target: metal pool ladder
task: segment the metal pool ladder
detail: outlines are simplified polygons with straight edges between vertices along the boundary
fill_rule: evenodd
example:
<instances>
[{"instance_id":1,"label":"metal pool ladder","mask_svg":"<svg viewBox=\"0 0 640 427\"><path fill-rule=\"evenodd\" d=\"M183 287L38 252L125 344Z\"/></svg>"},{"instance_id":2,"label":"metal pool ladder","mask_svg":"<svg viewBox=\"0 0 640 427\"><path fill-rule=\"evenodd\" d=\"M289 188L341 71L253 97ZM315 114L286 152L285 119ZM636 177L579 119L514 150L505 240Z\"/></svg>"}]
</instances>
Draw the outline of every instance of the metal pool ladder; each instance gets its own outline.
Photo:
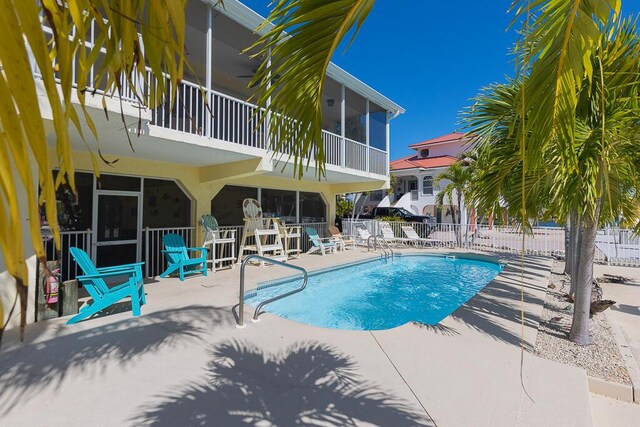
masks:
<instances>
[{"instance_id":1,"label":"metal pool ladder","mask_svg":"<svg viewBox=\"0 0 640 427\"><path fill-rule=\"evenodd\" d=\"M374 241L374 250L377 249L378 243L381 242L380 247L384 254L384 258L387 259L391 258L392 259L395 255L391 247L382 235L370 235L367 239L367 244L368 252L371 248L371 239L375 240Z\"/></svg>"},{"instance_id":2,"label":"metal pool ladder","mask_svg":"<svg viewBox=\"0 0 640 427\"><path fill-rule=\"evenodd\" d=\"M304 268L286 263L275 259L254 254L244 258L241 264L240 271L240 289L238 309L238 315L237 328L245 328L243 318L244 310L245 267L252 260L257 260L281 266L299 271L303 274L303 282L300 287L280 295L270 298L259 303L256 308L252 320L253 322L257 322L260 311L264 305L300 292L305 289L308 281L308 276L307 272Z\"/></svg>"}]
</instances>

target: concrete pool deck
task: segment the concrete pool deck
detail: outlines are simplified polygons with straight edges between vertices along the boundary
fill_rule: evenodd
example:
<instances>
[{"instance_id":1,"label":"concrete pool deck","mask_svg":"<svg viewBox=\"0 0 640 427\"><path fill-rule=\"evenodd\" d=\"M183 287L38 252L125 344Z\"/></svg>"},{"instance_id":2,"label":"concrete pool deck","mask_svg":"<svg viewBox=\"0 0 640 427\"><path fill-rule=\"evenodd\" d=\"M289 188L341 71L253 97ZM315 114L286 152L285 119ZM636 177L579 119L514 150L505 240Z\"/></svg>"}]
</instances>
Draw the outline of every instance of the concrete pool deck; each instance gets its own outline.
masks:
<instances>
[{"instance_id":1,"label":"concrete pool deck","mask_svg":"<svg viewBox=\"0 0 640 427\"><path fill-rule=\"evenodd\" d=\"M134 319L129 311L106 315L71 326L64 325L66 318L29 325L24 343L18 342L15 330L7 332L0 353L0 425L135 425L156 423L170 425L256 425L287 426L297 424L340 425L347 423L390 426L419 425L472 426L587 426L592 424L586 374L580 369L541 359L532 354L551 265L549 258L527 256L524 273L524 352L523 387L520 376L520 269L516 258L485 288L436 327L412 324L385 331L339 331L305 325L264 313L259 323L251 324L252 307L245 307L246 329L237 329L231 308L237 303L239 268L185 280L166 279L146 284L147 302L140 317ZM290 262L312 270L379 256L358 248L335 255L309 255ZM248 290L260 282L292 274L290 270L276 267L247 268ZM425 251L442 254L444 250Z\"/></svg>"}]
</instances>

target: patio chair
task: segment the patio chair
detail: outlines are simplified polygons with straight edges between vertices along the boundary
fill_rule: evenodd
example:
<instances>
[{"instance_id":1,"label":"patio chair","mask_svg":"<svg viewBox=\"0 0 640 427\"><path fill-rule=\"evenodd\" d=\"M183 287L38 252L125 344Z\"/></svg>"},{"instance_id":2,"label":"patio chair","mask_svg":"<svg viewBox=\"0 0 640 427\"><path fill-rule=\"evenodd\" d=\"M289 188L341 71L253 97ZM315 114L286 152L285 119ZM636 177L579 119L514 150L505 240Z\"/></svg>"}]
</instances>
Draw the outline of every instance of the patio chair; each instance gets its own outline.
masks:
<instances>
[{"instance_id":1,"label":"patio chair","mask_svg":"<svg viewBox=\"0 0 640 427\"><path fill-rule=\"evenodd\" d=\"M384 221L379 221L379 227L383 238L386 242L390 244L403 245L408 243L410 239L406 238L396 237L393 230L388 222Z\"/></svg>"},{"instance_id":2,"label":"patio chair","mask_svg":"<svg viewBox=\"0 0 640 427\"><path fill-rule=\"evenodd\" d=\"M320 252L324 256L326 252L331 252L335 253L338 246L338 244L330 238L321 238L315 229L311 227L306 227L305 230L313 246L306 252L309 254L316 252Z\"/></svg>"},{"instance_id":3,"label":"patio chair","mask_svg":"<svg viewBox=\"0 0 640 427\"><path fill-rule=\"evenodd\" d=\"M412 243L417 246L419 245L424 246L433 246L439 241L435 239L424 238L420 237L412 226L402 226L401 228L403 232L408 238L410 243Z\"/></svg>"},{"instance_id":4,"label":"patio chair","mask_svg":"<svg viewBox=\"0 0 640 427\"><path fill-rule=\"evenodd\" d=\"M132 313L134 317L140 316L140 307L145 304L146 300L143 283L142 268L143 262L123 265L99 268L95 266L86 252L76 247L70 247L70 254L83 271L83 275L77 276L77 280L82 284L92 298L91 302L81 308L78 314L67 321L67 325L74 324L91 316L127 297L131 298ZM128 276L124 283L109 288L104 279Z\"/></svg>"},{"instance_id":5,"label":"patio chair","mask_svg":"<svg viewBox=\"0 0 640 427\"><path fill-rule=\"evenodd\" d=\"M205 276L207 276L207 255L208 249L204 247L199 247L187 248L183 237L177 234L171 233L163 235L163 242L166 249L161 251L164 254L168 264L167 269L159 276L163 278L177 271L181 281L184 281L185 274L196 274L201 272ZM200 251L201 257L190 258L188 252Z\"/></svg>"},{"instance_id":6,"label":"patio chair","mask_svg":"<svg viewBox=\"0 0 640 427\"><path fill-rule=\"evenodd\" d=\"M274 218L275 224L279 231L281 241L283 242L285 256L293 258L298 258L301 252L302 252L300 239L302 234L301 226L297 225L286 225L284 221Z\"/></svg>"},{"instance_id":7,"label":"patio chair","mask_svg":"<svg viewBox=\"0 0 640 427\"><path fill-rule=\"evenodd\" d=\"M349 247L356 248L356 241L353 237L349 236L343 236L339 229L334 225L328 225L328 229L331 234L332 239L342 243L343 248Z\"/></svg>"},{"instance_id":8,"label":"patio chair","mask_svg":"<svg viewBox=\"0 0 640 427\"><path fill-rule=\"evenodd\" d=\"M211 259L207 259L207 263L211 263L212 267L212 271L216 271L216 263L222 268L222 262L231 261L231 267L235 268L236 256L235 258L236 230L220 230L218 223L215 217L209 214L206 214L201 216L201 222L205 236L203 246L211 246ZM222 256L227 248L229 251L227 256Z\"/></svg>"},{"instance_id":9,"label":"patio chair","mask_svg":"<svg viewBox=\"0 0 640 427\"><path fill-rule=\"evenodd\" d=\"M363 245L367 245L369 239L372 235L366 226L362 225L360 226L356 226L356 231L358 239L360 240Z\"/></svg>"},{"instance_id":10,"label":"patio chair","mask_svg":"<svg viewBox=\"0 0 640 427\"><path fill-rule=\"evenodd\" d=\"M288 257L282 242L280 231L277 226L277 220L273 218L267 218L263 217L262 209L260 203L254 199L248 198L243 200L244 228L238 258L238 262L242 262L246 250L247 251L255 252L260 256L272 258L281 261L286 261ZM261 260L259 266L264 266L265 262Z\"/></svg>"}]
</instances>

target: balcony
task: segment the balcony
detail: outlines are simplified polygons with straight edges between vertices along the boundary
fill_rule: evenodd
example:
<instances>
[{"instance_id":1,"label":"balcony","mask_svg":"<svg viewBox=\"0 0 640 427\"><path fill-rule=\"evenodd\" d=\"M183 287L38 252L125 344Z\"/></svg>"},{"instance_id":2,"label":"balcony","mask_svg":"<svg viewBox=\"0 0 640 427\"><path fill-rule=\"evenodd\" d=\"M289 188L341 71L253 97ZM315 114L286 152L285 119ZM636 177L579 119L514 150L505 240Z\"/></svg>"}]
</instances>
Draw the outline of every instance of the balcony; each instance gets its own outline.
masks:
<instances>
[{"instance_id":1,"label":"balcony","mask_svg":"<svg viewBox=\"0 0 640 427\"><path fill-rule=\"evenodd\" d=\"M238 145L270 151L269 135L266 122L259 123L266 112L255 105L216 91L200 87L196 84L183 80L178 88L175 102L172 109L168 99L158 108L152 111L152 120L150 125L195 135L205 138L233 143ZM326 164L379 175L386 175L388 169L387 152L328 131L322 130L322 137Z\"/></svg>"},{"instance_id":2,"label":"balcony","mask_svg":"<svg viewBox=\"0 0 640 427\"><path fill-rule=\"evenodd\" d=\"M273 154L267 123L261 121L265 114L264 110L244 100L251 98L255 88L246 86L259 64L258 60L239 53L255 41L257 36L235 16L225 16L240 7L239 15L254 13L236 3L228 10L215 11L203 2L190 2L187 8L185 51L192 66L179 85L174 105L169 102L169 91L160 94L149 70L144 80L141 75L135 93L123 81L121 93L104 93L106 82L97 80L94 75L106 52L102 51L94 68L87 70L87 93L107 95L107 109L121 114L120 100L125 101L122 116L126 116L128 129L138 128L138 122L149 125L144 146L135 150L134 156L162 160L170 160L203 166L263 157ZM388 119L391 112L400 112L401 108L348 74L332 65L329 70L322 98L323 109L322 140L327 171L333 173L336 180L386 180L388 176ZM105 119L101 103L97 98L89 101L97 125L109 128L107 132L101 132L101 137L106 140L102 146L117 155L133 155L117 147L115 141L121 138L114 132L114 124ZM159 108L141 112L138 108L139 99L160 99ZM85 49L89 53L98 34L98 26L92 23ZM152 144L161 139L167 144L155 151ZM48 40L52 38L52 30L43 24L43 30ZM76 67L72 70L74 82L79 81ZM222 155L206 153L213 148L220 151ZM185 150L184 143L191 144L193 149ZM258 23L261 18L256 14L252 19ZM281 158L286 161L288 153L283 152ZM34 63L34 75L38 77L38 70ZM307 153L310 158L316 153Z\"/></svg>"}]
</instances>

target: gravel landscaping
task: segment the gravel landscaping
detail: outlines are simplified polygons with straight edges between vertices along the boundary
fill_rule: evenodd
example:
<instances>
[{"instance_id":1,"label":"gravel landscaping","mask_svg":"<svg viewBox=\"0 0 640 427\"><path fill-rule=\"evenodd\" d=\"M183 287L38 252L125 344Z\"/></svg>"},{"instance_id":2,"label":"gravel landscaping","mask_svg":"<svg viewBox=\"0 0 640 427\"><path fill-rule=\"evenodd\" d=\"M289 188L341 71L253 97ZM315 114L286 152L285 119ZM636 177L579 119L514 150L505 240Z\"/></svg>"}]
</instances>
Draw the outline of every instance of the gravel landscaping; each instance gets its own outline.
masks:
<instances>
[{"instance_id":1,"label":"gravel landscaping","mask_svg":"<svg viewBox=\"0 0 640 427\"><path fill-rule=\"evenodd\" d=\"M606 318L603 314L593 316L590 323L591 345L583 346L572 343L568 338L572 320L573 305L565 300L564 296L569 290L569 280L562 273L564 269L564 263L556 261L553 266L550 278L550 288L548 288L544 307L535 346L535 354L547 359L584 368L589 376L621 384L631 385L631 380Z\"/></svg>"}]
</instances>

